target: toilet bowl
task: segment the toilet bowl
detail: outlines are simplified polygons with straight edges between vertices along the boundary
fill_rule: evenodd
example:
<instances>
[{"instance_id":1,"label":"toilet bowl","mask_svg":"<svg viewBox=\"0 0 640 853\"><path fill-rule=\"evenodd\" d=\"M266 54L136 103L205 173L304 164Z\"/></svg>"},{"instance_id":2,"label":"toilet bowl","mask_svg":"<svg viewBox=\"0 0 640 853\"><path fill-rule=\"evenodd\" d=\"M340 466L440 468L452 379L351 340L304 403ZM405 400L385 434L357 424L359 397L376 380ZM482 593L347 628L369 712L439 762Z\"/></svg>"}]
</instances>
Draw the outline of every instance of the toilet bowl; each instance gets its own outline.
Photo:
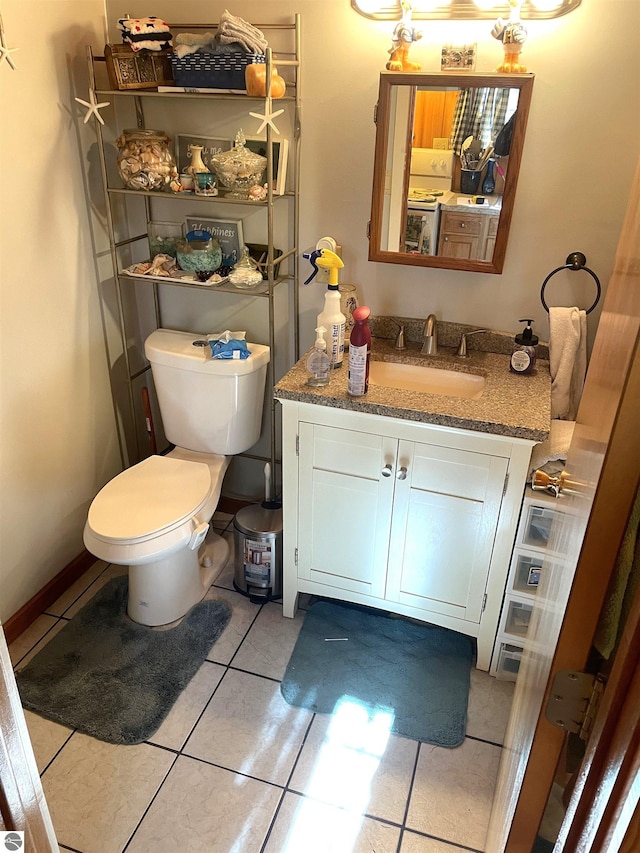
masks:
<instances>
[{"instance_id":1,"label":"toilet bowl","mask_svg":"<svg viewBox=\"0 0 640 853\"><path fill-rule=\"evenodd\" d=\"M177 446L165 456L154 455L127 469L105 485L91 503L84 531L84 543L89 551L100 559L129 567L128 615L135 621L148 626L165 625L180 618L205 595L214 578L228 560L228 544L210 530L209 523L218 503L223 479L233 454L250 448L259 438L269 347L249 343L250 358L222 363L207 357L198 335L159 329L148 338L144 349L150 361L167 439L187 438L191 446Z\"/></svg>"}]
</instances>

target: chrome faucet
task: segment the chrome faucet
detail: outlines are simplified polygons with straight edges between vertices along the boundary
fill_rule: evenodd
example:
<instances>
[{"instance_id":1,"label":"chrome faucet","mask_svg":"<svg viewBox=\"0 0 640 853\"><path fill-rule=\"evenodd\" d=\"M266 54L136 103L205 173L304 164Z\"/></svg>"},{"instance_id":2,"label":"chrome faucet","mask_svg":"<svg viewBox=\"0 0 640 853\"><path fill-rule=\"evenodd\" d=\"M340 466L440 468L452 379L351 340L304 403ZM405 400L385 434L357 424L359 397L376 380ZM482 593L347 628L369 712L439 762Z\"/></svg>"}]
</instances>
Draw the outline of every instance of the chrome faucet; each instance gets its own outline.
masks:
<instances>
[{"instance_id":1,"label":"chrome faucet","mask_svg":"<svg viewBox=\"0 0 640 853\"><path fill-rule=\"evenodd\" d=\"M426 319L423 335L424 342L422 347L421 354L426 355L437 355L437 320L434 314L430 314Z\"/></svg>"},{"instance_id":2,"label":"chrome faucet","mask_svg":"<svg viewBox=\"0 0 640 853\"><path fill-rule=\"evenodd\" d=\"M479 329L469 332L463 333L461 337L459 346L456 355L459 357L468 357L467 348L467 338L471 335L482 333L485 333L489 330L483 329Z\"/></svg>"}]
</instances>

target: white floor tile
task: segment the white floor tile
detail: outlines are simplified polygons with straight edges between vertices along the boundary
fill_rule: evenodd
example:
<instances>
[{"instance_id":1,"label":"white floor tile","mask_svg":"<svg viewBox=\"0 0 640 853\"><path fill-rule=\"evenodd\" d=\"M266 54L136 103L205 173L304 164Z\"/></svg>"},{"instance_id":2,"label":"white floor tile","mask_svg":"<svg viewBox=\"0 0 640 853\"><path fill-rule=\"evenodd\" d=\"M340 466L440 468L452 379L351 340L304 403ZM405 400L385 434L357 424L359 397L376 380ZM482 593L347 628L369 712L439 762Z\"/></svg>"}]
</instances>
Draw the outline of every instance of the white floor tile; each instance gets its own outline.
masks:
<instances>
[{"instance_id":1,"label":"white floor tile","mask_svg":"<svg viewBox=\"0 0 640 853\"><path fill-rule=\"evenodd\" d=\"M282 605L273 601L264 605L233 660L233 666L258 674L281 680L284 674L303 622L304 613L299 612L293 620L282 616Z\"/></svg>"},{"instance_id":2,"label":"white floor tile","mask_svg":"<svg viewBox=\"0 0 640 853\"><path fill-rule=\"evenodd\" d=\"M229 664L245 636L259 612L259 606L250 602L248 598L239 593L213 587L210 591L215 599L223 602L229 606L232 613L230 621L222 634L216 642L206 659L222 664Z\"/></svg>"},{"instance_id":3,"label":"white floor tile","mask_svg":"<svg viewBox=\"0 0 640 853\"><path fill-rule=\"evenodd\" d=\"M497 679L477 669L472 669L466 734L471 736L501 744L503 744L514 692L515 683Z\"/></svg>"},{"instance_id":4,"label":"white floor tile","mask_svg":"<svg viewBox=\"0 0 640 853\"><path fill-rule=\"evenodd\" d=\"M80 597L103 572L107 568L108 564L101 560L97 560L94 564L77 580L50 606L46 608L47 613L59 616L65 615L66 610Z\"/></svg>"},{"instance_id":5,"label":"white floor tile","mask_svg":"<svg viewBox=\"0 0 640 853\"><path fill-rule=\"evenodd\" d=\"M75 733L41 778L58 840L63 844L86 853L121 853L175 759L174 753L146 744L122 747L109 744Z\"/></svg>"},{"instance_id":6,"label":"white floor tile","mask_svg":"<svg viewBox=\"0 0 640 853\"><path fill-rule=\"evenodd\" d=\"M290 707L280 695L280 684L257 676L229 670L219 686L184 749L184 753L250 776L280 785L286 784L312 716L310 712Z\"/></svg>"},{"instance_id":7,"label":"white floor tile","mask_svg":"<svg viewBox=\"0 0 640 853\"><path fill-rule=\"evenodd\" d=\"M411 832L405 831L400 849L400 853L466 853L465 849L458 846L437 840L424 837Z\"/></svg>"},{"instance_id":8,"label":"white floor tile","mask_svg":"<svg viewBox=\"0 0 640 853\"><path fill-rule=\"evenodd\" d=\"M126 853L160 853L164 851L187 851L191 853L255 853L260 850L282 793L280 789L189 758L180 757L134 836Z\"/></svg>"},{"instance_id":9,"label":"white floor tile","mask_svg":"<svg viewBox=\"0 0 640 853\"><path fill-rule=\"evenodd\" d=\"M342 809L288 792L285 796L264 853L373 853L395 853L399 839L400 829Z\"/></svg>"},{"instance_id":10,"label":"white floor tile","mask_svg":"<svg viewBox=\"0 0 640 853\"><path fill-rule=\"evenodd\" d=\"M180 695L157 732L149 738L149 742L179 751L182 747L219 683L225 671L224 667L207 661L200 668Z\"/></svg>"},{"instance_id":11,"label":"white floor tile","mask_svg":"<svg viewBox=\"0 0 640 853\"><path fill-rule=\"evenodd\" d=\"M369 720L363 708L344 706L335 716L316 715L297 764L289 787L296 791L337 806L398 823L403 822L419 742L390 734L384 718Z\"/></svg>"},{"instance_id":12,"label":"white floor tile","mask_svg":"<svg viewBox=\"0 0 640 853\"><path fill-rule=\"evenodd\" d=\"M467 738L459 748L448 749L425 744L421 745L406 824L408 828L462 845L482 849L487 831L501 748Z\"/></svg>"},{"instance_id":13,"label":"white floor tile","mask_svg":"<svg viewBox=\"0 0 640 853\"><path fill-rule=\"evenodd\" d=\"M73 730L47 719L25 709L24 713L38 769L40 774L72 734Z\"/></svg>"}]
</instances>

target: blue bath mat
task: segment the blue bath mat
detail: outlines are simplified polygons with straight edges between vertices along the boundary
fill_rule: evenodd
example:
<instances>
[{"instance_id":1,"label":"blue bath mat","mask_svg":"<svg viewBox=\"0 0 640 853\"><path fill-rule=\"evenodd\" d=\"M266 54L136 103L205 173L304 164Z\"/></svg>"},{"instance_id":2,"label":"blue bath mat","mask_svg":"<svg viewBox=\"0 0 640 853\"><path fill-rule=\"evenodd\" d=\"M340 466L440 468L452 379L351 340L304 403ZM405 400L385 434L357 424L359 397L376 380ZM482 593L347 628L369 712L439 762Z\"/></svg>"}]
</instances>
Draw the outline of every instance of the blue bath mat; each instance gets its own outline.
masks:
<instances>
[{"instance_id":1,"label":"blue bath mat","mask_svg":"<svg viewBox=\"0 0 640 853\"><path fill-rule=\"evenodd\" d=\"M128 579L124 576L110 580L24 668L15 674L23 706L39 715L107 742L117 744L135 744L147 740L160 726L178 697L207 657L211 647L228 624L231 614L227 605L219 601L205 600L194 606L177 627L165 630L155 630L132 622L126 614Z\"/></svg>"},{"instance_id":2,"label":"blue bath mat","mask_svg":"<svg viewBox=\"0 0 640 853\"><path fill-rule=\"evenodd\" d=\"M307 613L281 685L282 695L289 704L325 714L332 714L339 703L351 700L373 712L383 710L392 718L391 732L443 747L459 747L465 737L473 643L469 637L440 627L412 622L356 606L320 601L312 606Z\"/></svg>"}]
</instances>

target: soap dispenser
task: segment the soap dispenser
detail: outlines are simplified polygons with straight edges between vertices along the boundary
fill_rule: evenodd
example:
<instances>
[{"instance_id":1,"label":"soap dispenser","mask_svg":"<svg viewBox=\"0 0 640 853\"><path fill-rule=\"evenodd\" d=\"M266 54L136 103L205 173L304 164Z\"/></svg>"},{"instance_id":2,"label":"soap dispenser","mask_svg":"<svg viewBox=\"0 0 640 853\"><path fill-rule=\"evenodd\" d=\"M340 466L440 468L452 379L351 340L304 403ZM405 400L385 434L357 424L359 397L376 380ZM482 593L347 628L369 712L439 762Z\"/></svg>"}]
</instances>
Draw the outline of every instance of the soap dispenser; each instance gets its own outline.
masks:
<instances>
[{"instance_id":1,"label":"soap dispenser","mask_svg":"<svg viewBox=\"0 0 640 853\"><path fill-rule=\"evenodd\" d=\"M307 359L306 364L307 369L310 375L306 383L312 387L319 387L326 386L329 382L329 376L331 369L331 365L329 356L326 351L326 343L324 336L326 330L324 326L320 326L315 329L316 335L316 340L314 346Z\"/></svg>"},{"instance_id":2,"label":"soap dispenser","mask_svg":"<svg viewBox=\"0 0 640 853\"><path fill-rule=\"evenodd\" d=\"M526 328L520 333L515 336L513 348L510 361L510 367L511 371L521 374L526 374L531 373L535 365L536 359L536 347L539 339L533 332L531 325L533 319L522 319L518 322L527 323Z\"/></svg>"}]
</instances>

